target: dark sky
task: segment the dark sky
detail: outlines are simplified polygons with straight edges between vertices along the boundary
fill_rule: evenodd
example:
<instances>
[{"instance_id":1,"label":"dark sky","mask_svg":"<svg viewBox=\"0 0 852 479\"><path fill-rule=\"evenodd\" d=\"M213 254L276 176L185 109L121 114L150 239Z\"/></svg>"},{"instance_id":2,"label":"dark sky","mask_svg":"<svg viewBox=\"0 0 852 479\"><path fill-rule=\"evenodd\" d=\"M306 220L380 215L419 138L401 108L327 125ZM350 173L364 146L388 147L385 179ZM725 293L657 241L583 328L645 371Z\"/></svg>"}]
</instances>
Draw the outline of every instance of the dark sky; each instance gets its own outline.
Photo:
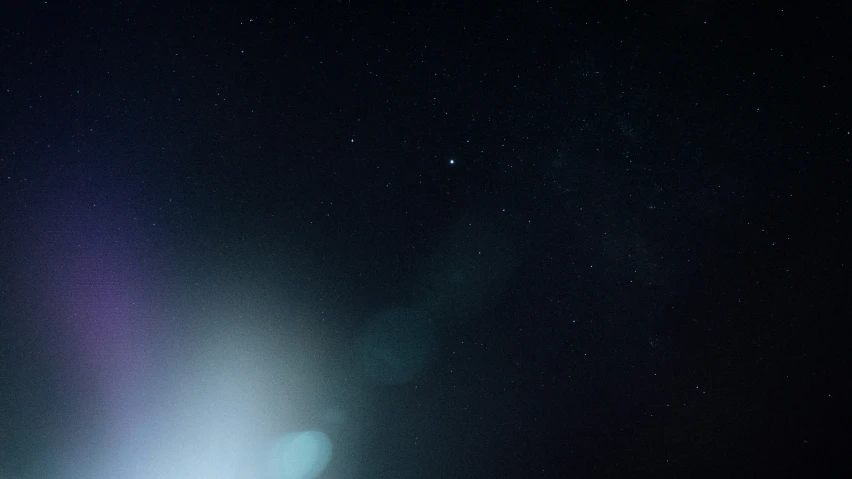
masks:
<instances>
[{"instance_id":1,"label":"dark sky","mask_svg":"<svg viewBox=\"0 0 852 479\"><path fill-rule=\"evenodd\" d=\"M706 0L671 2L366 2L11 2L0 19L0 478L171 478L819 477L847 466L851 440L849 363L850 102L849 11L839 2L783 2L764 5Z\"/></svg>"}]
</instances>

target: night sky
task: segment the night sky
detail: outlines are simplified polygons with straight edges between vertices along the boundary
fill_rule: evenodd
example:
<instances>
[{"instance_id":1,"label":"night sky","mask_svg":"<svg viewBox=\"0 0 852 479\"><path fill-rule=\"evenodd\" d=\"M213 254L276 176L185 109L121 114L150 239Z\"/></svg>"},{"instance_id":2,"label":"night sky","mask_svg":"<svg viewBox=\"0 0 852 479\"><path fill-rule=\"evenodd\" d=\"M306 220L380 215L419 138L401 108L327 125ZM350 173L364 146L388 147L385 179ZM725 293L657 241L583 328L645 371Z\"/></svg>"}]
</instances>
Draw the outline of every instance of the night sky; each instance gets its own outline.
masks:
<instances>
[{"instance_id":1,"label":"night sky","mask_svg":"<svg viewBox=\"0 0 852 479\"><path fill-rule=\"evenodd\" d=\"M0 18L0 478L284 478L824 477L831 470L848 472L852 452L849 267L852 54L846 35L852 16L839 2L668 2L374 2L341 0L329 2L11 2Z\"/></svg>"}]
</instances>

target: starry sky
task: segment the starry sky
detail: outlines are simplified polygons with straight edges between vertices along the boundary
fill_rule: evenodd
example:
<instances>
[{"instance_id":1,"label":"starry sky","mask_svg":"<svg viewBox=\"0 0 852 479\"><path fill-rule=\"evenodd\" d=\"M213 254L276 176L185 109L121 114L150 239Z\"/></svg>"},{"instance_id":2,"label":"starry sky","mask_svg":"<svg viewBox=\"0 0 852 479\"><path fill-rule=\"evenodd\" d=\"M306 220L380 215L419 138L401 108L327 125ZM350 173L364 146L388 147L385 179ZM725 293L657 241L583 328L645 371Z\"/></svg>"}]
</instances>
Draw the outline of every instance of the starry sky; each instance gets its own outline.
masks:
<instances>
[{"instance_id":1,"label":"starry sky","mask_svg":"<svg viewBox=\"0 0 852 479\"><path fill-rule=\"evenodd\" d=\"M335 2L11 2L0 25L0 478L188 478L803 477L849 467L850 433L849 337L850 117L848 90L852 77L846 31L852 17L838 2L778 2L761 6L715 0L564 2Z\"/></svg>"}]
</instances>

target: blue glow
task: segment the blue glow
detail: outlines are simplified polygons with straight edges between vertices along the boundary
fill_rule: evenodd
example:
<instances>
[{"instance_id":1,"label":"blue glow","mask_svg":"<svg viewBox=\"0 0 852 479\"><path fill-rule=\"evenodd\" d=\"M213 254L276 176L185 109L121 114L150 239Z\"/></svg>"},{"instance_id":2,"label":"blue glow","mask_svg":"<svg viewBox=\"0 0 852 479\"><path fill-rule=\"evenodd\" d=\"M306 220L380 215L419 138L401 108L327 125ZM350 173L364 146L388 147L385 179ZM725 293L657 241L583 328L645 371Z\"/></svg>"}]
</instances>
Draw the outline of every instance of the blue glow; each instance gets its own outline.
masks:
<instances>
[{"instance_id":1,"label":"blue glow","mask_svg":"<svg viewBox=\"0 0 852 479\"><path fill-rule=\"evenodd\" d=\"M305 431L286 434L274 443L270 449L267 470L267 477L271 479L311 479L319 476L331 460L332 452L332 444L327 435L319 431Z\"/></svg>"}]
</instances>

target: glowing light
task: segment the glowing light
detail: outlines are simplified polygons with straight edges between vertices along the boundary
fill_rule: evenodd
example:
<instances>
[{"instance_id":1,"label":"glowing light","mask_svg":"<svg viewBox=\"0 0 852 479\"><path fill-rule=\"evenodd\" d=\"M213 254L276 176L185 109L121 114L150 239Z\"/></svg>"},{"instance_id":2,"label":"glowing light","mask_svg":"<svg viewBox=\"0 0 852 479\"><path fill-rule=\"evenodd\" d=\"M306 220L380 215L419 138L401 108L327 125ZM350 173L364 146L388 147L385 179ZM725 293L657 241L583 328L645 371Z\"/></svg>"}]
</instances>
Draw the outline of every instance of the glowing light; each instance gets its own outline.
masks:
<instances>
[{"instance_id":1,"label":"glowing light","mask_svg":"<svg viewBox=\"0 0 852 479\"><path fill-rule=\"evenodd\" d=\"M331 460L332 450L332 444L327 435L319 431L305 431L301 432L286 434L274 443L270 449L269 460L267 470L267 477L277 479L311 479L319 476Z\"/></svg>"}]
</instances>

